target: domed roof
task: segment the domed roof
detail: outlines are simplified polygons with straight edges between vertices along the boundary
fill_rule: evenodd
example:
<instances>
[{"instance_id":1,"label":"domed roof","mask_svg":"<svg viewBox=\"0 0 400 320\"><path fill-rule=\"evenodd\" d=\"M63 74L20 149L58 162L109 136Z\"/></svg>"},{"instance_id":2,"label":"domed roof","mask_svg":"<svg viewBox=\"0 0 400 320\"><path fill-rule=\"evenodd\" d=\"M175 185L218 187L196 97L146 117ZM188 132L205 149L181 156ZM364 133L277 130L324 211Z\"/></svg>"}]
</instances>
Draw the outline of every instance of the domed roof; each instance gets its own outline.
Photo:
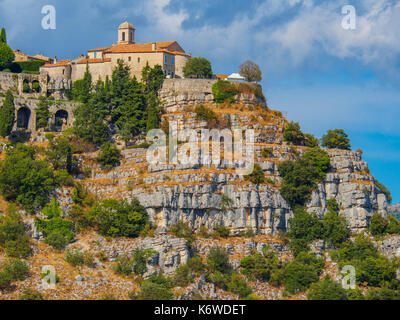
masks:
<instances>
[{"instance_id":1,"label":"domed roof","mask_svg":"<svg viewBox=\"0 0 400 320\"><path fill-rule=\"evenodd\" d=\"M130 23L126 21L124 22L120 25L118 29L135 29L134 26Z\"/></svg>"}]
</instances>

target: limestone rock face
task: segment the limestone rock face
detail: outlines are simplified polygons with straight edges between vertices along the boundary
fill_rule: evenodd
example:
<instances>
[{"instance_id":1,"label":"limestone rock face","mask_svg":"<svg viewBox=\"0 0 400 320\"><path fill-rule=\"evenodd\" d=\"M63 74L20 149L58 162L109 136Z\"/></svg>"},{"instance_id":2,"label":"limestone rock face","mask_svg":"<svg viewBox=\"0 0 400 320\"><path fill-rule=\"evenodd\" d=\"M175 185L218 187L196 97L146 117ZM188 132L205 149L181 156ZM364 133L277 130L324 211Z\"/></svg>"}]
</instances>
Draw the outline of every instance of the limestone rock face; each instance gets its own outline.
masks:
<instances>
[{"instance_id":1,"label":"limestone rock face","mask_svg":"<svg viewBox=\"0 0 400 320\"><path fill-rule=\"evenodd\" d=\"M212 88L213 80L172 79L166 80L159 93L166 112L163 116L163 120L176 125L171 130L193 129L199 137L204 129L210 124L196 117L194 107L203 104L212 109L218 117L217 126L224 118L232 129L254 129L254 161L260 165L268 182L260 185L254 185L236 171L243 163L236 160L230 163L226 159L214 162L205 163L197 160L188 164L180 161L157 161L150 164L146 159L147 149L124 149L122 165L106 173L94 165L96 153L84 155L79 159L85 166L85 162L93 168L91 178L82 182L92 192L100 198L138 199L147 210L153 222L161 233L179 221L183 221L199 232L201 226L211 229L218 224L229 227L233 235L251 229L258 234L275 234L287 230L289 221L293 214L291 208L279 192L281 180L278 170L279 163L286 160L294 160L308 148L288 146L283 140L282 134L287 122L280 112L271 110L252 94L242 93L236 97L236 102L230 105L216 105L213 101ZM326 201L334 197L339 205L341 215L345 216L352 230L356 231L364 229L368 224L369 219L374 213L387 214L387 201L385 196L376 185L374 177L369 174L368 165L361 159L361 153L343 150L327 150L331 158L331 168L325 179L312 194L306 206L308 211L317 213L320 218L327 212ZM178 143L178 154L187 147L185 143ZM228 205L222 203L222 195L230 199ZM60 194L60 198L67 196Z\"/></svg>"},{"instance_id":2,"label":"limestone rock face","mask_svg":"<svg viewBox=\"0 0 400 320\"><path fill-rule=\"evenodd\" d=\"M147 277L162 270L166 274L172 274L180 264L185 264L189 256L189 250L186 244L186 240L180 238L176 238L168 235L159 235L153 238L133 239L121 240L123 239L117 239L107 242L102 238L97 239L99 243L98 249L102 251L113 261L120 255L130 255L136 249L142 250L146 249L150 249L156 252L151 256L147 262L147 268L148 270L144 277Z\"/></svg>"}]
</instances>

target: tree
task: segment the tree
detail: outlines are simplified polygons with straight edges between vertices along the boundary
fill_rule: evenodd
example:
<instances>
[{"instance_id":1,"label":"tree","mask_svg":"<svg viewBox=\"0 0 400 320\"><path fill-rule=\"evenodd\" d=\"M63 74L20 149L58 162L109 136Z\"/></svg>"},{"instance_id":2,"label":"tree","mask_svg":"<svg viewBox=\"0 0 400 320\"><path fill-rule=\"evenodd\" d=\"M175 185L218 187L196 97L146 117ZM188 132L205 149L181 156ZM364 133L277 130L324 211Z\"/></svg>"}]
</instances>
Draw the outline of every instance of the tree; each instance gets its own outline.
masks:
<instances>
[{"instance_id":1,"label":"tree","mask_svg":"<svg viewBox=\"0 0 400 320\"><path fill-rule=\"evenodd\" d=\"M86 65L86 71L85 71L83 79L78 80L73 83L72 90L72 96L73 100L80 101L78 102L87 103L88 102L90 97L90 93L92 89L92 77L90 72L88 62Z\"/></svg>"},{"instance_id":2,"label":"tree","mask_svg":"<svg viewBox=\"0 0 400 320\"><path fill-rule=\"evenodd\" d=\"M330 158L326 151L322 150L319 148L311 148L305 152L302 156L293 161L286 161L280 164L278 168L283 181L280 191L282 195L289 203L293 207L297 205L304 205L311 195L312 191L317 185L318 183L323 181L330 166Z\"/></svg>"},{"instance_id":3,"label":"tree","mask_svg":"<svg viewBox=\"0 0 400 320\"><path fill-rule=\"evenodd\" d=\"M108 141L101 146L99 155L97 159L97 161L103 169L104 168L109 169L109 168L113 168L119 165L120 164L121 156L121 152L113 145L112 145L110 141Z\"/></svg>"},{"instance_id":4,"label":"tree","mask_svg":"<svg viewBox=\"0 0 400 320\"><path fill-rule=\"evenodd\" d=\"M88 142L96 145L100 145L107 141L109 136L108 125L106 119L109 114L109 109L106 92L105 94L104 89L101 81L98 81L95 86L94 91L87 102L75 108L73 112L75 116L74 129L76 134Z\"/></svg>"},{"instance_id":5,"label":"tree","mask_svg":"<svg viewBox=\"0 0 400 320\"><path fill-rule=\"evenodd\" d=\"M339 283L334 281L327 275L321 282L314 283L310 286L310 290L307 296L309 300L348 300L346 291Z\"/></svg>"},{"instance_id":6,"label":"tree","mask_svg":"<svg viewBox=\"0 0 400 320\"><path fill-rule=\"evenodd\" d=\"M55 170L67 170L70 174L72 171L73 160L72 157L72 148L68 138L63 136L58 137L58 138L50 140L50 146L46 151L47 159L52 165Z\"/></svg>"},{"instance_id":7,"label":"tree","mask_svg":"<svg viewBox=\"0 0 400 320\"><path fill-rule=\"evenodd\" d=\"M184 75L185 77L194 76L198 77L199 78L211 78L213 74L211 65L210 61L202 57L197 57L189 59L183 69Z\"/></svg>"},{"instance_id":8,"label":"tree","mask_svg":"<svg viewBox=\"0 0 400 320\"><path fill-rule=\"evenodd\" d=\"M9 67L13 61L15 57L13 50L10 47L7 43L5 30L3 27L0 34L0 70L2 70Z\"/></svg>"},{"instance_id":9,"label":"tree","mask_svg":"<svg viewBox=\"0 0 400 320\"><path fill-rule=\"evenodd\" d=\"M0 110L0 134L2 137L6 137L10 134L14 124L15 118L15 111L14 98L11 91L9 89L6 94L5 101L4 99L3 104Z\"/></svg>"},{"instance_id":10,"label":"tree","mask_svg":"<svg viewBox=\"0 0 400 320\"><path fill-rule=\"evenodd\" d=\"M36 128L38 129L43 128L47 128L51 114L49 110L49 107L51 103L49 99L43 96L42 96L40 97L39 98L39 102L38 107L36 110Z\"/></svg>"},{"instance_id":11,"label":"tree","mask_svg":"<svg viewBox=\"0 0 400 320\"><path fill-rule=\"evenodd\" d=\"M327 134L322 136L322 141L321 145L328 148L334 148L346 150L350 150L351 149L350 140L347 135L343 129L336 129L332 130L328 130Z\"/></svg>"},{"instance_id":12,"label":"tree","mask_svg":"<svg viewBox=\"0 0 400 320\"><path fill-rule=\"evenodd\" d=\"M0 43L7 43L6 34L6 33L4 26L1 30L0 35Z\"/></svg>"},{"instance_id":13,"label":"tree","mask_svg":"<svg viewBox=\"0 0 400 320\"><path fill-rule=\"evenodd\" d=\"M337 247L346 241L350 237L350 232L347 226L347 222L345 218L338 215L339 207L335 199L334 198L327 201L328 212L326 214L323 219L323 224L325 228L325 233L324 238L331 246Z\"/></svg>"},{"instance_id":14,"label":"tree","mask_svg":"<svg viewBox=\"0 0 400 320\"><path fill-rule=\"evenodd\" d=\"M255 164L253 170L251 174L247 175L245 175L243 179L248 180L255 184L261 184L265 182L265 178L263 170L259 164Z\"/></svg>"},{"instance_id":15,"label":"tree","mask_svg":"<svg viewBox=\"0 0 400 320\"><path fill-rule=\"evenodd\" d=\"M291 121L285 129L283 133L283 136L284 140L295 145L302 145L304 142L304 138L305 138L303 133L301 130L299 123Z\"/></svg>"},{"instance_id":16,"label":"tree","mask_svg":"<svg viewBox=\"0 0 400 320\"><path fill-rule=\"evenodd\" d=\"M138 200L134 198L130 203L125 200L119 201L112 199L106 199L95 205L89 212L89 221L99 228L99 233L105 236L117 237L121 236L128 237L138 237L140 233L148 222L149 220L147 212L145 208L141 206Z\"/></svg>"},{"instance_id":17,"label":"tree","mask_svg":"<svg viewBox=\"0 0 400 320\"><path fill-rule=\"evenodd\" d=\"M112 109L111 113L113 122L117 125L119 132L124 140L128 141L131 139L137 134L145 130L146 126L146 121L145 112L146 102L143 93L143 85L136 80L136 78L130 79L130 69L122 60L118 60L118 64L114 70L112 75L111 96L111 101Z\"/></svg>"},{"instance_id":18,"label":"tree","mask_svg":"<svg viewBox=\"0 0 400 320\"><path fill-rule=\"evenodd\" d=\"M31 212L44 205L48 202L50 193L54 190L56 183L53 171L44 160L35 160L35 150L31 147L22 144L18 144L15 148L7 150L6 159L0 163L0 193L9 201L14 201L21 204L26 210Z\"/></svg>"},{"instance_id":19,"label":"tree","mask_svg":"<svg viewBox=\"0 0 400 320\"><path fill-rule=\"evenodd\" d=\"M260 69L259 65L252 61L248 60L247 60L239 66L239 72L241 76L245 77L247 81L252 82L257 82L262 80L262 73Z\"/></svg>"},{"instance_id":20,"label":"tree","mask_svg":"<svg viewBox=\"0 0 400 320\"><path fill-rule=\"evenodd\" d=\"M147 63L142 72L142 81L144 85L143 90L145 95L146 101L146 117L147 115L146 131L148 132L149 130L159 128L159 124L160 120L158 115L160 102L158 96L158 91L162 84L165 78L165 75L160 65L155 65L152 69Z\"/></svg>"}]
</instances>

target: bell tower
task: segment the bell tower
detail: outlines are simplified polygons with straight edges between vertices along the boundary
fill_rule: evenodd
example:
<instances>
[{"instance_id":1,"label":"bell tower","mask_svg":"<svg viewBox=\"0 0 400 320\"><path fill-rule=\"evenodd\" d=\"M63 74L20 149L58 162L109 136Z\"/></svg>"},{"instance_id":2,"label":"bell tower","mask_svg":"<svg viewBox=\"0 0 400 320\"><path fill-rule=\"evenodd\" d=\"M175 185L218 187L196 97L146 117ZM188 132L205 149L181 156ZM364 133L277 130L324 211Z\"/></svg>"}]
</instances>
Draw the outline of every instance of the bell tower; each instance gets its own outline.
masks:
<instances>
[{"instance_id":1,"label":"bell tower","mask_svg":"<svg viewBox=\"0 0 400 320\"><path fill-rule=\"evenodd\" d=\"M134 40L135 34L135 29L133 25L126 21L119 26L118 31L118 44L134 44L135 42L135 38Z\"/></svg>"}]
</instances>

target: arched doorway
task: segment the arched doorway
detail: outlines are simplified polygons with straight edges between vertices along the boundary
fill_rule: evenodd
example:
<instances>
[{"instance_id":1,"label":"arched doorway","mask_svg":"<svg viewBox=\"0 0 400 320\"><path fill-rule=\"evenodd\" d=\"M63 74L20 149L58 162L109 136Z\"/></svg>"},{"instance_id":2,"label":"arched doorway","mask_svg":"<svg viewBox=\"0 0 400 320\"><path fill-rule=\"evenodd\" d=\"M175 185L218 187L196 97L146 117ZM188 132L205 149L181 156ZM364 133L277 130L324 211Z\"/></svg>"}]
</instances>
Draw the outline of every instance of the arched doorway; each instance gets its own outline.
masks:
<instances>
[{"instance_id":1,"label":"arched doorway","mask_svg":"<svg viewBox=\"0 0 400 320\"><path fill-rule=\"evenodd\" d=\"M65 110L58 110L55 115L55 127L58 128L62 128L63 124L68 124L68 112Z\"/></svg>"},{"instance_id":2,"label":"arched doorway","mask_svg":"<svg viewBox=\"0 0 400 320\"><path fill-rule=\"evenodd\" d=\"M23 107L19 109L17 113L17 128L21 128L28 129L29 125L29 121L30 119L31 113L30 109L26 107Z\"/></svg>"},{"instance_id":3,"label":"arched doorway","mask_svg":"<svg viewBox=\"0 0 400 320\"><path fill-rule=\"evenodd\" d=\"M23 93L29 93L31 91L30 84L29 80L25 79L23 81Z\"/></svg>"},{"instance_id":4,"label":"arched doorway","mask_svg":"<svg viewBox=\"0 0 400 320\"><path fill-rule=\"evenodd\" d=\"M35 80L33 81L32 82L32 91L35 92L40 93L41 91L40 85L39 81Z\"/></svg>"}]
</instances>

